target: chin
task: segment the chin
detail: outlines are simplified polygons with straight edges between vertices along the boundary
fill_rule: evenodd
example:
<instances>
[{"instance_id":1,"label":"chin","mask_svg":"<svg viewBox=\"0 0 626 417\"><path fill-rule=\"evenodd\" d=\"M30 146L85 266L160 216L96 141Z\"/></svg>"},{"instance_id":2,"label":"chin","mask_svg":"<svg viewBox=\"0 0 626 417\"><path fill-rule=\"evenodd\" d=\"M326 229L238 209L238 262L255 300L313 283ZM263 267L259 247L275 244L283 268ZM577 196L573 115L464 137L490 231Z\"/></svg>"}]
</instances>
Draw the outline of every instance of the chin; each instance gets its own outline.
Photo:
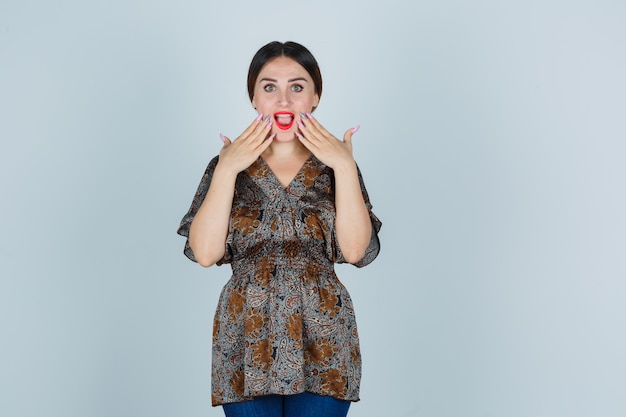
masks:
<instances>
[{"instance_id":1,"label":"chin","mask_svg":"<svg viewBox=\"0 0 626 417\"><path fill-rule=\"evenodd\" d=\"M281 129L276 126L275 125L272 129L272 133L275 134L274 141L283 142L288 142L293 140L297 140L297 138L295 134L296 131L295 126L290 128L290 129L285 130Z\"/></svg>"},{"instance_id":2,"label":"chin","mask_svg":"<svg viewBox=\"0 0 626 417\"><path fill-rule=\"evenodd\" d=\"M276 135L273 140L274 142L278 142L283 143L290 142L296 140L298 140L294 132L289 132L279 131L281 132L276 132Z\"/></svg>"}]
</instances>

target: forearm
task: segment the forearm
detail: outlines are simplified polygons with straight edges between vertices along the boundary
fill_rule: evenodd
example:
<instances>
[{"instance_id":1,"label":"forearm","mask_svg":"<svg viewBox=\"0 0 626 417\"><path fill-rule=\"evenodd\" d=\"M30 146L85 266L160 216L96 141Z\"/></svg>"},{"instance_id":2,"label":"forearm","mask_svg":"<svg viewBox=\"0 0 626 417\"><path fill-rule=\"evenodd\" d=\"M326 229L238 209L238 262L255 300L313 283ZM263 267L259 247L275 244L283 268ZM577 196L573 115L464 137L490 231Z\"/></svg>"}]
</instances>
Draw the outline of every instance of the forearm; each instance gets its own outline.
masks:
<instances>
[{"instance_id":1,"label":"forearm","mask_svg":"<svg viewBox=\"0 0 626 417\"><path fill-rule=\"evenodd\" d=\"M228 233L235 184L237 173L227 169L218 163L205 198L191 224L189 234L189 243L197 262L201 265L207 267L212 265L222 258L225 252L225 243Z\"/></svg>"},{"instance_id":2,"label":"forearm","mask_svg":"<svg viewBox=\"0 0 626 417\"><path fill-rule=\"evenodd\" d=\"M363 257L371 239L372 227L369 213L364 201L359 181L356 164L352 161L334 169L335 177L336 238L345 260L351 263L355 263Z\"/></svg>"}]
</instances>

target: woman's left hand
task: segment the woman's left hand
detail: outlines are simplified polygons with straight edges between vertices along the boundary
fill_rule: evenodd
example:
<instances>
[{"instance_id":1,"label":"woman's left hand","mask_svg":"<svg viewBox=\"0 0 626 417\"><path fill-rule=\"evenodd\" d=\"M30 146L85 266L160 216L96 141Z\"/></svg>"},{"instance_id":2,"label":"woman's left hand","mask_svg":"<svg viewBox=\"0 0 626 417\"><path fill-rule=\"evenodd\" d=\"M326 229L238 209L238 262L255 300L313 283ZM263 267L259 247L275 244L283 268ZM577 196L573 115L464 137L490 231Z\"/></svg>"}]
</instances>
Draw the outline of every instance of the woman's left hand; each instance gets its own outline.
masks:
<instances>
[{"instance_id":1,"label":"woman's left hand","mask_svg":"<svg viewBox=\"0 0 626 417\"><path fill-rule=\"evenodd\" d=\"M354 164L352 149L352 136L359 128L358 126L347 130L344 134L342 142L329 132L308 112L305 117L301 117L302 121L298 121L299 130L296 134L302 144L318 158L322 162L331 168L336 169L345 164Z\"/></svg>"}]
</instances>

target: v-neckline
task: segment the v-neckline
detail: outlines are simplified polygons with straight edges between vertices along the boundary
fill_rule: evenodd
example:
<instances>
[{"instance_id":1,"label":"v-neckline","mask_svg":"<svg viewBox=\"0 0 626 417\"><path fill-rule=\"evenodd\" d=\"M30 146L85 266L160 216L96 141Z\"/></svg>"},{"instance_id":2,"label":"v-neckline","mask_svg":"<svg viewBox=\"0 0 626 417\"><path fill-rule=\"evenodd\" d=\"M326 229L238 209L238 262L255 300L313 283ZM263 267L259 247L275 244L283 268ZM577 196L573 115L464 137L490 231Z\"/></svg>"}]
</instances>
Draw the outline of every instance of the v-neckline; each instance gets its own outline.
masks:
<instances>
[{"instance_id":1,"label":"v-neckline","mask_svg":"<svg viewBox=\"0 0 626 417\"><path fill-rule=\"evenodd\" d=\"M274 172L263 156L259 157L262 163L267 169L270 175L273 179L276 184L284 191L288 191L294 184L296 182L307 165L309 165L312 160L314 156L311 152L299 168L295 175L294 175L286 186L283 185Z\"/></svg>"}]
</instances>

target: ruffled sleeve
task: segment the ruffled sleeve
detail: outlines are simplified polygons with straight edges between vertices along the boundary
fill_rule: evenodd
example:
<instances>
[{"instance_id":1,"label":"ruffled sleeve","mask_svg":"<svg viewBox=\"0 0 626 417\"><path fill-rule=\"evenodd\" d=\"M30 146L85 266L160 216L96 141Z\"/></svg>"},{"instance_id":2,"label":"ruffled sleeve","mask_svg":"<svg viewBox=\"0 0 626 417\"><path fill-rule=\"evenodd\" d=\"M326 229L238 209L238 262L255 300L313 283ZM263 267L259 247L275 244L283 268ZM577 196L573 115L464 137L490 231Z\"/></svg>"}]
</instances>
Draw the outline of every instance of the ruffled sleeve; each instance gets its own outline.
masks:
<instances>
[{"instance_id":1,"label":"ruffled sleeve","mask_svg":"<svg viewBox=\"0 0 626 417\"><path fill-rule=\"evenodd\" d=\"M360 268L367 265L373 261L377 257L380 250L380 242L378 236L382 223L372 211L372 206L360 171L357 165L357 169L361 190L365 204L369 214L372 225L372 232L369 244L363 257L353 265ZM333 228L332 236L333 258L336 263L347 263L338 244L336 234L336 229Z\"/></svg>"},{"instance_id":2,"label":"ruffled sleeve","mask_svg":"<svg viewBox=\"0 0 626 417\"><path fill-rule=\"evenodd\" d=\"M218 162L218 156L215 156L209 163L202 177L189 209L182 219L177 232L178 234L187 238L185 244L183 252L192 261L197 262L189 243L189 232L191 224L196 214L205 198L210 185L215 168ZM232 238L230 230L226 242L225 254L223 258L219 260L216 264L219 265L230 262L232 258L232 254L230 242Z\"/></svg>"}]
</instances>

